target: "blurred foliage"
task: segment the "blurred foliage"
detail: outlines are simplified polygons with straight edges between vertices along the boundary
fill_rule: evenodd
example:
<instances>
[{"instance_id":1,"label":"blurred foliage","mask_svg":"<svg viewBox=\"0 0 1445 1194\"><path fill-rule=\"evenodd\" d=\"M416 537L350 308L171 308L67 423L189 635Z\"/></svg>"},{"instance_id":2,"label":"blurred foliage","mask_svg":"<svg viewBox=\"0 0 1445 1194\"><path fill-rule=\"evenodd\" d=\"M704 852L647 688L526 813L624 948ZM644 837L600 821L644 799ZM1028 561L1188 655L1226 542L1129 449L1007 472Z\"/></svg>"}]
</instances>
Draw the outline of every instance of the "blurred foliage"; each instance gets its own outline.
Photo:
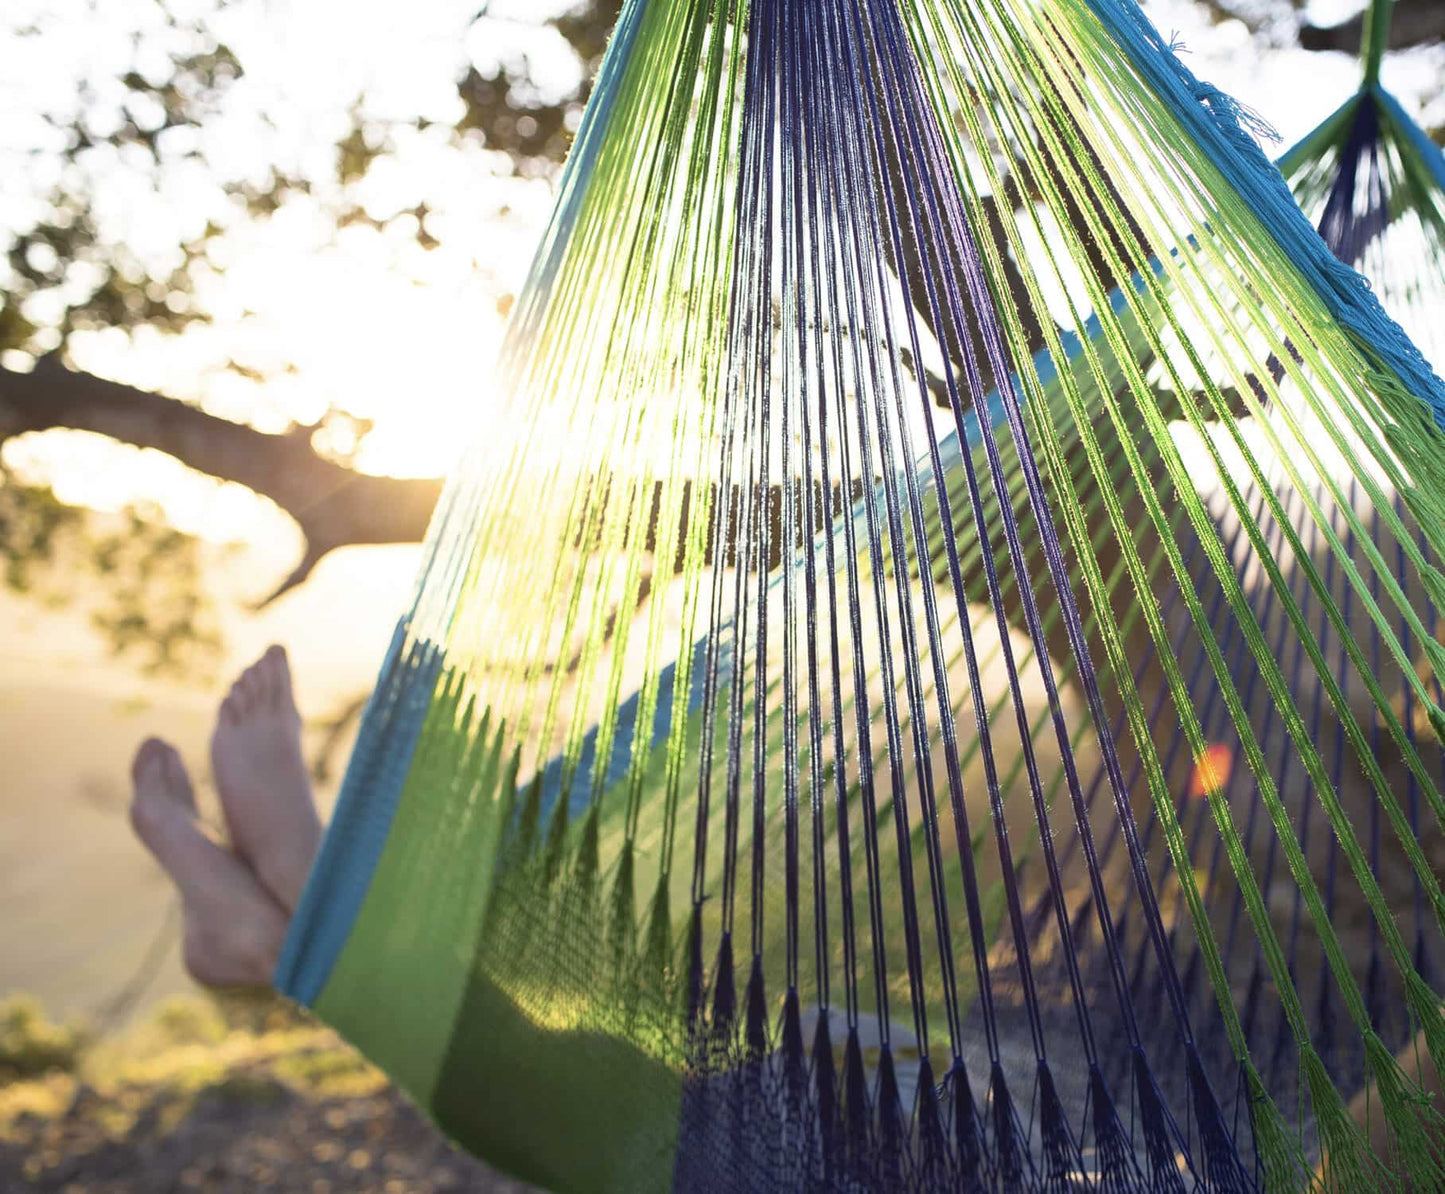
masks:
<instances>
[{"instance_id":1,"label":"blurred foliage","mask_svg":"<svg viewBox=\"0 0 1445 1194\"><path fill-rule=\"evenodd\" d=\"M82 1020L60 1024L50 1020L38 998L18 993L0 1000L0 1084L18 1082L52 1073L81 1073L91 1083L126 1078L138 1067L147 1068L160 1058L176 1059L177 1051L197 1048L206 1052L235 1041L242 1041L242 1052L260 1041L278 1045L294 1039L314 1044L317 1034L330 1035L314 1023L307 1012L268 989L202 992L169 997L121 1034L112 1038ZM357 1061L343 1050L343 1056L318 1061L317 1072L355 1072Z\"/></svg>"},{"instance_id":2,"label":"blurred foliage","mask_svg":"<svg viewBox=\"0 0 1445 1194\"><path fill-rule=\"evenodd\" d=\"M48 487L24 483L0 465L0 577L6 587L52 607L82 601L114 653L132 660L149 675L212 681L223 651L218 612L203 583L203 544L166 524L158 511L131 507L114 516L98 515L61 502Z\"/></svg>"},{"instance_id":3,"label":"blurred foliage","mask_svg":"<svg viewBox=\"0 0 1445 1194\"><path fill-rule=\"evenodd\" d=\"M104 632L115 654L139 659L148 672L175 675L211 674L209 665L221 658L222 646L213 603L203 587L203 562L199 541L166 525L155 512L131 507L123 512L123 528L91 537L88 558L104 584L105 600L92 614L95 625Z\"/></svg>"},{"instance_id":4,"label":"blurred foliage","mask_svg":"<svg viewBox=\"0 0 1445 1194\"><path fill-rule=\"evenodd\" d=\"M70 1072L75 1069L90 1037L77 1025L57 1025L47 1018L38 1000L21 994L0 1001L0 1084L34 1078L53 1071Z\"/></svg>"},{"instance_id":5,"label":"blurred foliage","mask_svg":"<svg viewBox=\"0 0 1445 1194\"><path fill-rule=\"evenodd\" d=\"M50 91L31 109L9 115L27 121L21 149L0 158L7 188L0 214L0 365L53 352L64 359L75 333L100 330L171 335L211 318L207 296L229 265L228 237L306 205L334 235L354 225L395 232L429 251L441 246L448 226L434 150L484 160L490 175L528 180L555 178L573 135L622 0L583 0L548 22L514 2L503 17L482 11L456 22L451 83L456 103L425 116L400 114L362 91L324 124L319 155L296 151L297 117L282 91L262 102L246 89L263 71L222 35L240 10L270 19L265 0L134 0L105 8L106 67L78 74L70 93ZM181 673L217 650L214 626L199 587L197 548L146 512L135 512L122 531L102 531L43 491L0 475L0 562L8 587L54 599L65 591L39 584L40 571L63 564L102 579L107 601L95 618L118 651L154 669ZM62 42L92 18L98 0L0 7L0 39ZM1238 18L1266 43L1294 43L1307 25L1305 0L1201 0L1220 20ZM369 430L336 415L312 439L315 449L345 465ZM293 366L226 359L214 367L261 386ZM542 69L544 42L572 58L573 72ZM262 146L268 161L245 163L232 151L239 141ZM369 185L382 174L405 182L383 203ZM504 200L492 211L473 208L452 216L468 224L507 212ZM1403 0L1399 12L1430 9L1440 0ZM495 308L506 314L514 298L498 286ZM236 120L247 121L245 136L232 136Z\"/></svg>"},{"instance_id":6,"label":"blurred foliage","mask_svg":"<svg viewBox=\"0 0 1445 1194\"><path fill-rule=\"evenodd\" d=\"M204 996L170 1002L118 1038L96 1041L74 1066L0 1082L0 1188L85 1191L216 1189L314 1194L318 1190L384 1190L398 1194L433 1194L441 1190L524 1194L526 1187L497 1178L482 1165L459 1154L386 1079L330 1030L278 1008L240 1008Z\"/></svg>"},{"instance_id":7,"label":"blurred foliage","mask_svg":"<svg viewBox=\"0 0 1445 1194\"><path fill-rule=\"evenodd\" d=\"M81 77L67 100L38 113L31 202L13 205L8 223L0 221L0 356L65 354L73 333L106 329L175 333L210 317L199 296L207 280L225 273L227 256L217 248L237 227L277 217L294 200L319 203L334 230L360 224L382 229L401 219L424 250L441 244L426 178L417 179L417 201L393 212L375 213L364 202L365 181L381 160L402 157L419 136L461 153L491 152L494 173L552 177L564 158L621 0L586 0L553 24L576 56L580 83L561 95L544 91L526 52L473 62L461 48L473 41L490 45L486 11L456 28L455 124L377 115L362 94L347 108L329 172L278 158L258 174L233 164L207 133L223 125L247 64L218 34L225 10L265 0L207 0L183 6L163 0L131 6L130 53L117 56L114 77ZM222 649L215 612L204 590L198 543L166 527L156 511L130 510L118 520L94 518L57 500L49 488L21 483L0 464L0 561L5 587L54 603L94 592L94 621L114 650L152 672L206 680ZM135 194L165 214L172 190L184 184L186 207L161 218L177 232L169 244L127 235L114 196ZM370 425L332 409L313 441L318 450L344 464L353 456ZM35 39L65 36L64 4L28 18L0 16L0 37ZM248 364L228 359L217 366L261 385L270 375ZM251 112L263 127L280 125L284 113ZM511 295L498 294L498 310L510 307Z\"/></svg>"},{"instance_id":8,"label":"blurred foliage","mask_svg":"<svg viewBox=\"0 0 1445 1194\"><path fill-rule=\"evenodd\" d=\"M0 1087L65 1075L101 1092L143 1083L191 1093L217 1084L232 1093L244 1092L247 1075L240 1068L261 1059L275 1062L275 1073L297 1088L330 1094L372 1091L384 1080L367 1062L297 1006L268 990L182 994L162 1000L151 1012L118 1034L106 1035L79 1021L61 1025L49 1019L38 999L21 993L0 1001ZM17 1108L33 1107L33 1101L12 1100Z\"/></svg>"},{"instance_id":9,"label":"blurred foliage","mask_svg":"<svg viewBox=\"0 0 1445 1194\"><path fill-rule=\"evenodd\" d=\"M152 1026L166 1045L217 1045L228 1035L229 1027L216 1002L203 998L176 997L164 1001L152 1016Z\"/></svg>"},{"instance_id":10,"label":"blurred foliage","mask_svg":"<svg viewBox=\"0 0 1445 1194\"><path fill-rule=\"evenodd\" d=\"M196 129L219 112L224 92L244 73L232 52L207 34L201 18L180 21L159 4L173 47L168 51L169 71L159 79L132 68L114 80L79 79L72 103L65 112L40 112L53 135L49 146L33 154L58 156L60 168L42 172L56 179L34 207L36 218L0 233L9 237L0 314L0 349L55 350L73 330L148 325L171 331L206 315L191 303L195 267L217 227L208 224L200 236L179 239L170 251L145 259L126 243L106 236L97 213L97 173L119 162L160 191L164 172L177 161L196 160L200 153L178 131ZM8 32L13 37L44 37L48 31L43 23Z\"/></svg>"},{"instance_id":11,"label":"blurred foliage","mask_svg":"<svg viewBox=\"0 0 1445 1194\"><path fill-rule=\"evenodd\" d=\"M3 565L5 585L15 592L33 593L51 565L84 529L85 512L60 502L48 487L28 485L19 481L4 467L0 465L0 561Z\"/></svg>"},{"instance_id":12,"label":"blurred foliage","mask_svg":"<svg viewBox=\"0 0 1445 1194\"><path fill-rule=\"evenodd\" d=\"M548 176L564 159L589 86L586 81L559 97L542 90L526 53L480 66L462 58L454 84L461 114L450 127L430 119L378 118L359 95L346 112L347 126L334 145L335 177L309 176L293 164L272 163L265 177L229 176L225 161L212 160L197 133L223 118L227 95L246 74L244 63L213 31L224 0L176 15L166 0L153 0L153 12L130 33L136 48L162 46L166 69L159 71L152 53L112 79L83 79L66 110L38 114L52 134L50 145L32 154L59 159L43 172L57 179L34 203L35 218L0 230L0 245L8 270L0 271L0 348L39 353L61 349L72 331L113 327L128 330L144 325L171 333L208 315L193 301L199 276L225 270L207 255L211 245L239 221L272 217L297 195L321 196L337 228L360 222L380 226L406 215L414 221L416 239L426 248L439 244L426 218L432 208L424 201L380 219L368 213L355 191L379 159L395 154L410 134L439 134L455 148L478 144L509 157L512 171L529 176ZM203 226L160 250L144 253L107 231L103 197L118 168L159 195L180 171L198 167L228 202L213 205ZM620 7L620 0L586 0L553 24L577 56L583 80L590 79ZM53 16L19 28L0 19L0 37L35 38L57 35ZM467 41L465 25L457 29L458 48ZM264 110L257 117L264 125L275 121ZM473 22L483 26L493 19L482 13Z\"/></svg>"}]
</instances>

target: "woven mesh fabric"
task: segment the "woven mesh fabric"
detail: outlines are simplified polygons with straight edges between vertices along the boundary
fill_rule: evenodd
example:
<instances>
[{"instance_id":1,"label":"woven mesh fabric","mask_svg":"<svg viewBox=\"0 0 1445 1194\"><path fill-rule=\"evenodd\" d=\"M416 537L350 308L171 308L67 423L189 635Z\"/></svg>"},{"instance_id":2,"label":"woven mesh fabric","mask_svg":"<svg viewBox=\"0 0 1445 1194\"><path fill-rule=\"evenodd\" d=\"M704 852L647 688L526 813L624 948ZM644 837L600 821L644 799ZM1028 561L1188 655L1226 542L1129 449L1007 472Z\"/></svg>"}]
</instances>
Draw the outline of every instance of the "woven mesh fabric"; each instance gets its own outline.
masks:
<instances>
[{"instance_id":1,"label":"woven mesh fabric","mask_svg":"<svg viewBox=\"0 0 1445 1194\"><path fill-rule=\"evenodd\" d=\"M1152 1190L1301 1188L1327 1152L1333 1181L1366 1191L1400 1173L1431 1189L1440 1121L1392 1056L1411 1041L1445 1061L1439 1001L1445 648L1436 612L1445 600L1445 386L1334 247L1378 240L1373 199L1318 236L1250 135L1263 127L1186 71L1129 0L633 0L623 9L498 369L501 403L447 488L430 536L414 606L399 626L276 980L362 1046L460 1141L497 1164L557 1190ZM1344 1104L1368 1085L1392 1150L1373 1157Z\"/></svg>"},{"instance_id":2,"label":"woven mesh fabric","mask_svg":"<svg viewBox=\"0 0 1445 1194\"><path fill-rule=\"evenodd\" d=\"M1361 271L1371 282L1383 302L1426 356L1437 365L1445 354L1445 333L1439 313L1445 303L1445 274L1440 264L1445 258L1445 155L1407 114L1397 100L1376 82L1363 88L1280 160L1280 168L1303 208L1337 256Z\"/></svg>"}]
</instances>

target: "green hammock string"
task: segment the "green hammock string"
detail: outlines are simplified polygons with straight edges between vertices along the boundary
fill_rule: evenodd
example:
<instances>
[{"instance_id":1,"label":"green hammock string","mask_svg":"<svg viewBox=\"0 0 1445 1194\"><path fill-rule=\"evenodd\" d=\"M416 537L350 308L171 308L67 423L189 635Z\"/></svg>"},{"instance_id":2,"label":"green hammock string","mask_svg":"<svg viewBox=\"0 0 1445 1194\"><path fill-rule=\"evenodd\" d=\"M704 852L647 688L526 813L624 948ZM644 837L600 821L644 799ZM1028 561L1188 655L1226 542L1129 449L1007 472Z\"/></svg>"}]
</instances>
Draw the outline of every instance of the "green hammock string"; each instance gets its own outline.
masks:
<instances>
[{"instance_id":1,"label":"green hammock string","mask_svg":"<svg viewBox=\"0 0 1445 1194\"><path fill-rule=\"evenodd\" d=\"M1307 1186L1323 1153L1340 1188L1438 1187L1444 1123L1394 1057L1411 1040L1445 1062L1437 982L1441 962L1445 608L1445 386L1389 316L1440 294L1439 178L1375 80L1285 163L1327 245L1250 136L1263 125L1187 72L1130 0L628 0L610 44L497 371L504 400L448 485L276 980L355 1041L462 1143L505 1168L557 1190L1291 1190ZM1432 247L1402 298L1348 268L1394 271L1397 223ZM1393 1144L1375 1157L1345 1103L1366 1086Z\"/></svg>"},{"instance_id":2,"label":"green hammock string","mask_svg":"<svg viewBox=\"0 0 1445 1194\"><path fill-rule=\"evenodd\" d=\"M1303 209L1342 258L1369 278L1384 304L1429 359L1437 364L1445 357L1445 268L1445 157L1379 81L1379 63L1383 50L1389 3L1379 3L1367 11L1365 82L1360 90L1280 160L1280 168Z\"/></svg>"}]
</instances>

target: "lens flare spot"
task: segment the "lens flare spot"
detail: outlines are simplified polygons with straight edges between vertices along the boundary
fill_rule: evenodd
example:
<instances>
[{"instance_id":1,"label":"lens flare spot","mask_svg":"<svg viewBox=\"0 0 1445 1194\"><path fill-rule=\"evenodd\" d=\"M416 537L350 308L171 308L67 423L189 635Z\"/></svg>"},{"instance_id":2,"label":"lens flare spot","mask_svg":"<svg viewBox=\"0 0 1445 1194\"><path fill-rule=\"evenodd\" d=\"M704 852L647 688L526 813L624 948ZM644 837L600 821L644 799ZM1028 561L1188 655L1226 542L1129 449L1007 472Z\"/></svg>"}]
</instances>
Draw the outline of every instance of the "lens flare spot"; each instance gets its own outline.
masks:
<instances>
[{"instance_id":1,"label":"lens flare spot","mask_svg":"<svg viewBox=\"0 0 1445 1194\"><path fill-rule=\"evenodd\" d=\"M1196 799L1211 796L1222 790L1229 780L1233 764L1233 754L1229 747L1222 744L1213 744L1208 746L1197 756L1190 780L1189 791L1190 797Z\"/></svg>"}]
</instances>

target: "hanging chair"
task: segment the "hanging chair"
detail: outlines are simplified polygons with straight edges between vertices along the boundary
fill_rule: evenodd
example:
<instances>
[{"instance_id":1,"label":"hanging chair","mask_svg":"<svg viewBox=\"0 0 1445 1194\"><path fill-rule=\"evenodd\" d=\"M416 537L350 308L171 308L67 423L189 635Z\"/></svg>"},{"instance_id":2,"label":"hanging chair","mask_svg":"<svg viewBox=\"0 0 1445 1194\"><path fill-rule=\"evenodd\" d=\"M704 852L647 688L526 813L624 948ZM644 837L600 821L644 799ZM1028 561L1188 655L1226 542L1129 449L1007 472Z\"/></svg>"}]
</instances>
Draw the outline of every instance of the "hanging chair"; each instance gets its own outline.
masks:
<instances>
[{"instance_id":1,"label":"hanging chair","mask_svg":"<svg viewBox=\"0 0 1445 1194\"><path fill-rule=\"evenodd\" d=\"M1331 254L1252 137L1263 125L1188 72L1131 0L628 0L614 33L497 370L502 402L452 477L434 520L413 605L399 623L275 982L353 1040L467 1148L532 1182L571 1190L1266 1190L1304 1188L1323 1154L1340 1188L1439 1187L1443 1121L1394 1056L1410 1041L1445 1062L1439 997L1445 812L1441 547L1445 547L1445 388L1359 275ZM1345 1103L1366 1088L1391 1148L1375 1155Z\"/></svg>"},{"instance_id":2,"label":"hanging chair","mask_svg":"<svg viewBox=\"0 0 1445 1194\"><path fill-rule=\"evenodd\" d=\"M1379 81L1391 3L1383 0L1374 7L1364 46L1364 79L1360 90L1280 159L1278 165L1300 205L1338 257L1368 277L1385 307L1438 370L1445 357L1445 155Z\"/></svg>"}]
</instances>

